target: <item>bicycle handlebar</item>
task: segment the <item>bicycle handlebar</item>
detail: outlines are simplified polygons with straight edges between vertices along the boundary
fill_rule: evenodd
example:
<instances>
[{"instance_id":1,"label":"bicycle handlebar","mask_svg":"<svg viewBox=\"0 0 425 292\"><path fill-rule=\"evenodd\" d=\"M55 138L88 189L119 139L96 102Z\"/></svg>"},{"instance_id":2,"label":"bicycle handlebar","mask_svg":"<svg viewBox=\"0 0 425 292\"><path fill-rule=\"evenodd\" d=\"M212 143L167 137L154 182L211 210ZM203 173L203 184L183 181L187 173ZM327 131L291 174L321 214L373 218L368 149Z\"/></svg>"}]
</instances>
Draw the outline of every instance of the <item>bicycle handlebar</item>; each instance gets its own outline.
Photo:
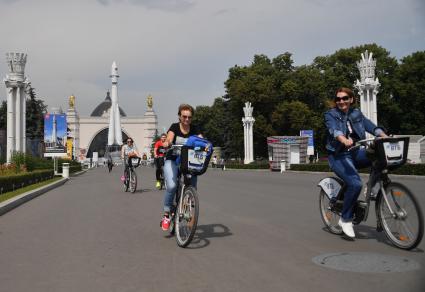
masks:
<instances>
[{"instance_id":1,"label":"bicycle handlebar","mask_svg":"<svg viewBox=\"0 0 425 292\"><path fill-rule=\"evenodd\" d=\"M360 148L362 146L370 147L372 143L369 142L373 142L379 139L386 139L382 137L373 137L371 138L367 138L362 140L356 141L354 145L349 148L348 151L351 151Z\"/></svg>"}]
</instances>

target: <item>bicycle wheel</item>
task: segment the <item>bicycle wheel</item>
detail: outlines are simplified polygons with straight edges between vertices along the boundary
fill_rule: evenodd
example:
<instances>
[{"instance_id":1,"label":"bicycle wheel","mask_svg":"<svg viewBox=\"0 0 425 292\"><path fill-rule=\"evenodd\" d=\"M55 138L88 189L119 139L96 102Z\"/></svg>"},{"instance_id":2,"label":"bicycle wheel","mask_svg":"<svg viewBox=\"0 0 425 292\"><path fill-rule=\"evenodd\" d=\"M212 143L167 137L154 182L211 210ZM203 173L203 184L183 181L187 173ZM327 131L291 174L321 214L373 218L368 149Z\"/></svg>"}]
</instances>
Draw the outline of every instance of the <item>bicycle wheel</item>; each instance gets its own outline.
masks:
<instances>
[{"instance_id":1,"label":"bicycle wheel","mask_svg":"<svg viewBox=\"0 0 425 292\"><path fill-rule=\"evenodd\" d=\"M136 191L137 187L137 176L134 170L131 170L130 173L130 177L129 182L130 192L133 193Z\"/></svg>"},{"instance_id":2,"label":"bicycle wheel","mask_svg":"<svg viewBox=\"0 0 425 292\"><path fill-rule=\"evenodd\" d=\"M405 186L399 183L390 183L385 189L387 200L385 200L384 195L380 193L377 203L378 218L388 239L397 247L408 250L415 248L421 241L424 229L423 216L422 212L418 203L412 192ZM390 209L395 213L391 213Z\"/></svg>"},{"instance_id":3,"label":"bicycle wheel","mask_svg":"<svg viewBox=\"0 0 425 292\"><path fill-rule=\"evenodd\" d=\"M177 208L176 219L175 217L176 231L176 236L177 244L181 247L186 247L192 240L194 236L196 229L198 220L199 210L199 204L198 195L196 189L191 186L187 186L181 196Z\"/></svg>"},{"instance_id":4,"label":"bicycle wheel","mask_svg":"<svg viewBox=\"0 0 425 292\"><path fill-rule=\"evenodd\" d=\"M331 208L330 204L330 200L329 198L323 190L321 190L319 194L319 207L322 220L325 226L331 233L339 235L343 233L342 229L341 228L338 224L338 222L340 218L340 214L339 214Z\"/></svg>"},{"instance_id":5,"label":"bicycle wheel","mask_svg":"<svg viewBox=\"0 0 425 292\"><path fill-rule=\"evenodd\" d=\"M127 192L129 188L129 175L127 170L124 174L125 178L124 183L123 181L124 191Z\"/></svg>"}]
</instances>

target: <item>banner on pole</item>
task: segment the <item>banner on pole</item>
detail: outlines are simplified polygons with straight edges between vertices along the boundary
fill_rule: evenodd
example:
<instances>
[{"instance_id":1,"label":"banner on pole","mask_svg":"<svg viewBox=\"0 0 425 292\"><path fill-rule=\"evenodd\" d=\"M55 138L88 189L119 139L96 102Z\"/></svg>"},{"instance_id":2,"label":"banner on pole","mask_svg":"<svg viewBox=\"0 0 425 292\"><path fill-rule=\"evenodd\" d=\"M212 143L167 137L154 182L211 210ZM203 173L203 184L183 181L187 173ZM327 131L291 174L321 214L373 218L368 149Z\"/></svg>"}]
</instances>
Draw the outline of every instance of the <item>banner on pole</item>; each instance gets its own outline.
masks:
<instances>
[{"instance_id":1,"label":"banner on pole","mask_svg":"<svg viewBox=\"0 0 425 292\"><path fill-rule=\"evenodd\" d=\"M66 114L51 114L49 113L44 116L44 136L45 150L44 157L58 157L67 156L67 129Z\"/></svg>"},{"instance_id":2,"label":"banner on pole","mask_svg":"<svg viewBox=\"0 0 425 292\"><path fill-rule=\"evenodd\" d=\"M314 147L313 130L301 130L300 132L300 136L303 137L308 137L307 154L308 155L314 155Z\"/></svg>"}]
</instances>

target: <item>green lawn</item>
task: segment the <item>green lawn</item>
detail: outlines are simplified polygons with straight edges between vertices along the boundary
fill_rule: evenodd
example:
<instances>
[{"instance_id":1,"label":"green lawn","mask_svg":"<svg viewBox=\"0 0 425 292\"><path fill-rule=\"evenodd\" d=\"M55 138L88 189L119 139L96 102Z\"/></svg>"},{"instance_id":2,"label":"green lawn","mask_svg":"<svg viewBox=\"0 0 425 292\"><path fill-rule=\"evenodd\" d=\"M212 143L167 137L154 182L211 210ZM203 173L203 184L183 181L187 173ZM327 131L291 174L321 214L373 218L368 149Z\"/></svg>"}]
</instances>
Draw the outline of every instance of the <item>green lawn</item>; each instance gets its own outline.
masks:
<instances>
[{"instance_id":1,"label":"green lawn","mask_svg":"<svg viewBox=\"0 0 425 292\"><path fill-rule=\"evenodd\" d=\"M7 192L1 195L0 196L0 202L6 201L7 200L11 198L31 190L33 190L45 185L47 185L51 183L59 180L63 178L61 177L55 177L55 178L38 183L27 186L16 190L11 192Z\"/></svg>"}]
</instances>

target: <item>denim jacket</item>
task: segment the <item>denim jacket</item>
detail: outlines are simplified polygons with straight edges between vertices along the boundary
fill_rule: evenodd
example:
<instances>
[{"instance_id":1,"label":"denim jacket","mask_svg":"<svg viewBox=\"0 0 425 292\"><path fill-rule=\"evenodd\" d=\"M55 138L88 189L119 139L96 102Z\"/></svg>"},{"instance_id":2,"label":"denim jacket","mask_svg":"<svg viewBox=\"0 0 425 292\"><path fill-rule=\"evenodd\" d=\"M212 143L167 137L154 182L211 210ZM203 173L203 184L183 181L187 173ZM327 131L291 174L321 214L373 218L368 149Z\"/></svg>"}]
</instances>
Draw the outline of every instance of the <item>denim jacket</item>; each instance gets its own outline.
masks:
<instances>
[{"instance_id":1,"label":"denim jacket","mask_svg":"<svg viewBox=\"0 0 425 292\"><path fill-rule=\"evenodd\" d=\"M384 131L375 125L374 123L365 117L359 109L355 108L350 108L347 114L341 111L336 107L329 110L324 114L325 122L328 131L327 138L326 149L331 152L339 151L345 148L342 144L335 138L341 135L346 135L347 131L347 118L351 123L353 132L357 134L360 139L366 139L366 132L378 136Z\"/></svg>"}]
</instances>

